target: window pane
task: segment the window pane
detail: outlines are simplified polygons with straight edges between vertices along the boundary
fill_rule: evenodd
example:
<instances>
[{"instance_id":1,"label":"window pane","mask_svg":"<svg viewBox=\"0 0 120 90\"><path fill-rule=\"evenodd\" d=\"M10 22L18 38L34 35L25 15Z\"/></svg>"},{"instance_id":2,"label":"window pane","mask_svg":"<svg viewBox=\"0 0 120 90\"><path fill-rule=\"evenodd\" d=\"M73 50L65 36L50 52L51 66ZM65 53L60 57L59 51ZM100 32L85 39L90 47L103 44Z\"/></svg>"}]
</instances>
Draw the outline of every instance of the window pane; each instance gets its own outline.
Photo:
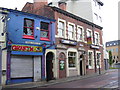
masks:
<instances>
[{"instance_id":1,"label":"window pane","mask_svg":"<svg viewBox=\"0 0 120 90\"><path fill-rule=\"evenodd\" d=\"M76 53L74 52L69 52L68 55L68 59L69 67L75 67L76 65L75 61L76 63Z\"/></svg>"},{"instance_id":2,"label":"window pane","mask_svg":"<svg viewBox=\"0 0 120 90\"><path fill-rule=\"evenodd\" d=\"M49 26L49 23L43 22L41 22L41 29L48 30Z\"/></svg>"},{"instance_id":3,"label":"window pane","mask_svg":"<svg viewBox=\"0 0 120 90\"><path fill-rule=\"evenodd\" d=\"M34 21L30 19L24 19L24 27L23 34L26 35L31 35L29 36L33 35L34 25Z\"/></svg>"},{"instance_id":4,"label":"window pane","mask_svg":"<svg viewBox=\"0 0 120 90\"><path fill-rule=\"evenodd\" d=\"M44 31L41 31L41 37L48 38L48 32Z\"/></svg>"},{"instance_id":5,"label":"window pane","mask_svg":"<svg viewBox=\"0 0 120 90\"><path fill-rule=\"evenodd\" d=\"M91 31L87 31L87 37L91 37Z\"/></svg>"},{"instance_id":6,"label":"window pane","mask_svg":"<svg viewBox=\"0 0 120 90\"><path fill-rule=\"evenodd\" d=\"M34 21L25 19L24 22L24 26L29 27L34 27L32 26L33 22Z\"/></svg>"},{"instance_id":7,"label":"window pane","mask_svg":"<svg viewBox=\"0 0 120 90\"><path fill-rule=\"evenodd\" d=\"M64 23L60 21L58 24L58 28L59 36L64 36Z\"/></svg>"},{"instance_id":8,"label":"window pane","mask_svg":"<svg viewBox=\"0 0 120 90\"><path fill-rule=\"evenodd\" d=\"M24 28L24 35L33 35L33 29L29 28Z\"/></svg>"}]
</instances>

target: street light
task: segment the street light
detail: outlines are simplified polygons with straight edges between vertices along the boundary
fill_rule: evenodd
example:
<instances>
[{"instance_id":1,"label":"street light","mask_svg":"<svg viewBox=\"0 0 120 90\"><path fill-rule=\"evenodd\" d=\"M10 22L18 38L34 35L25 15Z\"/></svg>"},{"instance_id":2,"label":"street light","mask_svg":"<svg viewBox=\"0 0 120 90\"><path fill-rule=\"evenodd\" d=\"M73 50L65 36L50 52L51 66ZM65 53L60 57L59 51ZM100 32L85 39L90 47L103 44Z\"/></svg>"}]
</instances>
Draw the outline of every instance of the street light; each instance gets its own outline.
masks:
<instances>
[{"instance_id":1,"label":"street light","mask_svg":"<svg viewBox=\"0 0 120 90\"><path fill-rule=\"evenodd\" d=\"M100 65L100 57L101 53L98 54L99 62L99 74L101 74Z\"/></svg>"}]
</instances>

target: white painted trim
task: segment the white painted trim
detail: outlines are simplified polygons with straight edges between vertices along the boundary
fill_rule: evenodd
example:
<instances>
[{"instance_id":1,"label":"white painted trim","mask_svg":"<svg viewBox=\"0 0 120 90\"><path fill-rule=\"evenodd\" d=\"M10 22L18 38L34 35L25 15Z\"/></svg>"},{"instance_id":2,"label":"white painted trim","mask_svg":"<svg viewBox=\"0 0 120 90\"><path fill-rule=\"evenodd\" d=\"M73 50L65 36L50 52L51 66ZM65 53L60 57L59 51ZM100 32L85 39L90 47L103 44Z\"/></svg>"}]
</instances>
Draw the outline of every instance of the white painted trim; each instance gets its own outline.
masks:
<instances>
[{"instance_id":1,"label":"white painted trim","mask_svg":"<svg viewBox=\"0 0 120 90\"><path fill-rule=\"evenodd\" d=\"M67 39L66 38L66 21L62 19L58 18L58 20L57 24L58 22L57 27L60 27L58 26L60 21L64 23L64 36L60 37L62 36L59 36L59 31L57 30L58 31L58 35L56 36L63 38Z\"/></svg>"},{"instance_id":2,"label":"white painted trim","mask_svg":"<svg viewBox=\"0 0 120 90\"><path fill-rule=\"evenodd\" d=\"M76 40L76 28L74 23L68 22L67 27L69 27L69 25L73 25L74 30L73 30L74 35L73 38L71 39L69 37L66 38L71 40ZM67 32L67 33L69 33ZM68 36L69 36L69 35Z\"/></svg>"},{"instance_id":3,"label":"white painted trim","mask_svg":"<svg viewBox=\"0 0 120 90\"><path fill-rule=\"evenodd\" d=\"M67 67L66 65L67 69L66 67L67 75L66 74L67 77L71 75L69 75L69 70L73 69L77 69L78 73L79 76L79 69L78 65L79 67L78 62L79 64L78 59L78 53L77 49L73 48L69 48L67 51L67 55L66 58L67 56L66 63ZM76 67L74 68L69 68L68 61L68 52L76 52Z\"/></svg>"},{"instance_id":4,"label":"white painted trim","mask_svg":"<svg viewBox=\"0 0 120 90\"><path fill-rule=\"evenodd\" d=\"M82 26L78 25L77 26L77 30L78 32L78 28L81 28L82 30L82 40L78 40L77 38L77 42L78 41L84 42L85 40L84 39L85 35L84 32L84 28ZM78 34L79 33L77 33L77 34ZM76 34L76 36L77 36L77 35Z\"/></svg>"},{"instance_id":5,"label":"white painted trim","mask_svg":"<svg viewBox=\"0 0 120 90\"><path fill-rule=\"evenodd\" d=\"M93 39L93 31L92 30L87 28L86 33L87 35L87 31L90 31L91 32L92 44L94 44Z\"/></svg>"},{"instance_id":6,"label":"white painted trim","mask_svg":"<svg viewBox=\"0 0 120 90\"><path fill-rule=\"evenodd\" d=\"M58 69L58 64L56 60L56 50L50 49L46 49L45 56L45 78L46 76L46 56L48 52L52 52L54 55L53 65L53 69L54 77L57 78L58 76L57 72L58 73L57 67Z\"/></svg>"},{"instance_id":7,"label":"white painted trim","mask_svg":"<svg viewBox=\"0 0 120 90\"><path fill-rule=\"evenodd\" d=\"M89 66L89 54L88 57L88 68L90 69L94 69L94 52L92 50L88 50L88 55L90 51L91 53L92 51L92 66Z\"/></svg>"},{"instance_id":8,"label":"white painted trim","mask_svg":"<svg viewBox=\"0 0 120 90\"><path fill-rule=\"evenodd\" d=\"M97 60L97 53L101 53L100 54L102 53L100 51L96 51L96 62ZM100 69L101 67L101 54L100 56ZM98 64L97 66L97 61L96 63L96 67L99 68Z\"/></svg>"},{"instance_id":9,"label":"white painted trim","mask_svg":"<svg viewBox=\"0 0 120 90\"><path fill-rule=\"evenodd\" d=\"M95 31L94 32L94 38L96 33L97 35L98 33L98 44L96 44L96 39L95 41L95 45L100 45L100 36L99 32Z\"/></svg>"}]
</instances>

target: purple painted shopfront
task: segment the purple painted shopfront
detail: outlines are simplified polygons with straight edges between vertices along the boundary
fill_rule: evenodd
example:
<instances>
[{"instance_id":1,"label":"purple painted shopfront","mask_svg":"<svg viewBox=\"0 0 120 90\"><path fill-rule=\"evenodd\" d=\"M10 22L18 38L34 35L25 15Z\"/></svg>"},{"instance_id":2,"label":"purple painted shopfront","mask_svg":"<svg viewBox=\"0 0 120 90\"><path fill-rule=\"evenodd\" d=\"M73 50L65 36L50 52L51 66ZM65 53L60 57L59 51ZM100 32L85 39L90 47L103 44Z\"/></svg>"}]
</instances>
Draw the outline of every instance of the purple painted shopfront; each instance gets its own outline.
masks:
<instances>
[{"instance_id":1,"label":"purple painted shopfront","mask_svg":"<svg viewBox=\"0 0 120 90\"><path fill-rule=\"evenodd\" d=\"M44 80L46 79L45 72L45 54L46 48L53 49L54 49L55 37L55 20L51 19L45 17L27 13L15 10L2 8L9 12L7 16L8 19L7 24L7 33L8 31L7 38L7 71L6 75L7 77L6 84L10 84L28 82L34 82Z\"/></svg>"}]
</instances>

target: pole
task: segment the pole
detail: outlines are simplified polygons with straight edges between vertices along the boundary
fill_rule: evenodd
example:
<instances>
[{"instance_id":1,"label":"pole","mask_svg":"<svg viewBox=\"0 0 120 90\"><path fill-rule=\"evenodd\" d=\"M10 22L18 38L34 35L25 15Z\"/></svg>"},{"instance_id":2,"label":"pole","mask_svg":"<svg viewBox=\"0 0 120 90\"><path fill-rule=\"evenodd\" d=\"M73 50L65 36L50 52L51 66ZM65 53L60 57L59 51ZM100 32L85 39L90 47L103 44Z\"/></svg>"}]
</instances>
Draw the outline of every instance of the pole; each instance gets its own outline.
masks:
<instances>
[{"instance_id":1,"label":"pole","mask_svg":"<svg viewBox=\"0 0 120 90\"><path fill-rule=\"evenodd\" d=\"M1 81L2 75L2 54L1 45L0 48L0 90L2 89Z\"/></svg>"}]
</instances>

